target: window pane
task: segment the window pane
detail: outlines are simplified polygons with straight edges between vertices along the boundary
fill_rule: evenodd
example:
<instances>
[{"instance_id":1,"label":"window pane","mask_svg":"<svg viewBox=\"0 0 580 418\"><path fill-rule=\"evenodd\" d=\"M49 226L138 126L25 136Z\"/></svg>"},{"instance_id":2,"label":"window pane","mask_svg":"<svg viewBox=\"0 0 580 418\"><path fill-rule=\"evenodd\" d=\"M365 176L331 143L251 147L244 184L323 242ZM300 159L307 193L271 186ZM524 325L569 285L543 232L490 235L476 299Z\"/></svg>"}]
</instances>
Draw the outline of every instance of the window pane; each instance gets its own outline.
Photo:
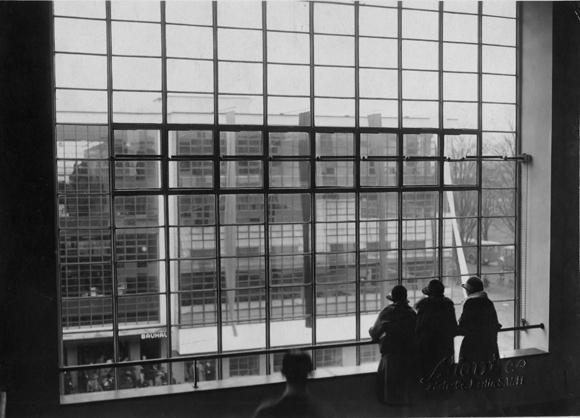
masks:
<instances>
[{"instance_id":1,"label":"window pane","mask_svg":"<svg viewBox=\"0 0 580 418\"><path fill-rule=\"evenodd\" d=\"M365 127L371 126L394 127L398 126L398 102L395 100L360 100L359 113L360 111L360 126Z\"/></svg>"},{"instance_id":2,"label":"window pane","mask_svg":"<svg viewBox=\"0 0 580 418\"><path fill-rule=\"evenodd\" d=\"M398 66L398 44L396 40L369 38L361 38L359 40L359 63L361 67L372 67L395 68Z\"/></svg>"},{"instance_id":3,"label":"window pane","mask_svg":"<svg viewBox=\"0 0 580 418\"><path fill-rule=\"evenodd\" d=\"M439 37L438 13L408 10L403 10L402 17L402 34L403 38L438 40Z\"/></svg>"},{"instance_id":4,"label":"window pane","mask_svg":"<svg viewBox=\"0 0 580 418\"><path fill-rule=\"evenodd\" d=\"M334 134L316 134L316 152L318 156L344 156L353 155L354 138L352 134L343 134L338 133Z\"/></svg>"},{"instance_id":5,"label":"window pane","mask_svg":"<svg viewBox=\"0 0 580 418\"><path fill-rule=\"evenodd\" d=\"M178 60L171 59L167 61L167 88L171 91L185 91L208 92L213 92L213 63L206 61Z\"/></svg>"},{"instance_id":6,"label":"window pane","mask_svg":"<svg viewBox=\"0 0 580 418\"><path fill-rule=\"evenodd\" d=\"M160 3L153 1L142 4L140 1L124 1L118 3L116 2L111 5L111 15L112 19L129 20L154 21L160 21Z\"/></svg>"},{"instance_id":7,"label":"window pane","mask_svg":"<svg viewBox=\"0 0 580 418\"><path fill-rule=\"evenodd\" d=\"M394 193L372 192L360 193L360 218L389 219L397 219L398 215L398 195Z\"/></svg>"},{"instance_id":8,"label":"window pane","mask_svg":"<svg viewBox=\"0 0 580 418\"><path fill-rule=\"evenodd\" d=\"M445 11L453 12L466 13L470 13L474 14L478 13L478 3L474 2L456 1L450 0L452 1L445 1L443 4Z\"/></svg>"},{"instance_id":9,"label":"window pane","mask_svg":"<svg viewBox=\"0 0 580 418\"><path fill-rule=\"evenodd\" d=\"M516 66L516 49L514 48L499 47L483 46L482 61L483 72L490 73L511 74L515 74Z\"/></svg>"},{"instance_id":10,"label":"window pane","mask_svg":"<svg viewBox=\"0 0 580 418\"><path fill-rule=\"evenodd\" d=\"M66 125L56 125L57 155L58 158L108 158L108 148L107 144L108 134L108 130L106 126Z\"/></svg>"},{"instance_id":11,"label":"window pane","mask_svg":"<svg viewBox=\"0 0 580 418\"><path fill-rule=\"evenodd\" d=\"M262 94L262 64L256 64L225 62L219 62L219 92L225 93L260 94Z\"/></svg>"},{"instance_id":12,"label":"window pane","mask_svg":"<svg viewBox=\"0 0 580 418\"><path fill-rule=\"evenodd\" d=\"M302 64L308 64L310 61L310 49L309 36L305 34L291 33L268 32L267 39L268 47L267 45L268 61L271 62L291 63ZM275 4L282 4L280 3L272 3Z\"/></svg>"},{"instance_id":13,"label":"window pane","mask_svg":"<svg viewBox=\"0 0 580 418\"><path fill-rule=\"evenodd\" d=\"M506 1L504 2L489 2L483 3L483 14L490 15L510 17L516 17L516 11L517 3L514 1Z\"/></svg>"},{"instance_id":14,"label":"window pane","mask_svg":"<svg viewBox=\"0 0 580 418\"><path fill-rule=\"evenodd\" d=\"M268 94L291 95L303 95L308 96L310 92L310 67L293 65L289 66L279 65L268 65Z\"/></svg>"},{"instance_id":15,"label":"window pane","mask_svg":"<svg viewBox=\"0 0 580 418\"><path fill-rule=\"evenodd\" d=\"M354 100L350 99L349 100L341 99L317 99L315 101L315 107L316 111L315 118L315 125L322 126L354 126Z\"/></svg>"},{"instance_id":16,"label":"window pane","mask_svg":"<svg viewBox=\"0 0 580 418\"><path fill-rule=\"evenodd\" d=\"M515 103L516 99L516 78L512 76L501 76L483 75L483 86L482 91L483 101L492 102L504 102Z\"/></svg>"},{"instance_id":17,"label":"window pane","mask_svg":"<svg viewBox=\"0 0 580 418\"><path fill-rule=\"evenodd\" d=\"M258 29L262 27L262 4L258 2L243 2L239 3L235 2L229 2L225 3L217 3L218 25L224 27L254 28Z\"/></svg>"},{"instance_id":18,"label":"window pane","mask_svg":"<svg viewBox=\"0 0 580 418\"><path fill-rule=\"evenodd\" d=\"M391 70L380 70L362 69L359 71L360 89L360 97L381 98L397 98L398 94L398 75L397 71Z\"/></svg>"},{"instance_id":19,"label":"window pane","mask_svg":"<svg viewBox=\"0 0 580 418\"><path fill-rule=\"evenodd\" d=\"M166 44L167 52L167 56L172 57L194 58L203 59L213 59L213 32L211 28L192 27L172 25L166 25L166 35L167 39ZM166 5L181 4L189 5L192 3L184 2L177 3L171 2ZM197 1L192 4L200 4ZM195 38L195 42L190 41Z\"/></svg>"},{"instance_id":20,"label":"window pane","mask_svg":"<svg viewBox=\"0 0 580 418\"><path fill-rule=\"evenodd\" d=\"M61 89L56 89L55 96L57 117L56 119L57 123L107 123L107 111L108 107L107 98L107 93L103 91L64 90Z\"/></svg>"},{"instance_id":21,"label":"window pane","mask_svg":"<svg viewBox=\"0 0 580 418\"><path fill-rule=\"evenodd\" d=\"M403 101L403 127L437 127L439 123L438 119L439 107L437 102L413 101Z\"/></svg>"},{"instance_id":22,"label":"window pane","mask_svg":"<svg viewBox=\"0 0 580 418\"><path fill-rule=\"evenodd\" d=\"M218 109L221 123L236 124L258 124L263 123L263 99L261 96L241 95L224 95L218 97ZM248 82L249 87L242 86L243 89L248 89L257 88L250 86L253 78L256 83L256 74L250 74ZM226 81L236 84L234 78ZM261 69L259 77L261 78Z\"/></svg>"},{"instance_id":23,"label":"window pane","mask_svg":"<svg viewBox=\"0 0 580 418\"><path fill-rule=\"evenodd\" d=\"M444 128L453 128L476 129L478 125L478 107L477 103L453 102L444 102Z\"/></svg>"},{"instance_id":24,"label":"window pane","mask_svg":"<svg viewBox=\"0 0 580 418\"><path fill-rule=\"evenodd\" d=\"M55 64L56 86L61 87L103 89L107 89L107 62L105 57L64 54L55 54Z\"/></svg>"},{"instance_id":25,"label":"window pane","mask_svg":"<svg viewBox=\"0 0 580 418\"><path fill-rule=\"evenodd\" d=\"M474 74L467 74L444 73L443 78L444 87L443 94L444 100L463 100L476 101L478 97L478 76Z\"/></svg>"},{"instance_id":26,"label":"window pane","mask_svg":"<svg viewBox=\"0 0 580 418\"><path fill-rule=\"evenodd\" d=\"M112 22L112 48L113 54L126 55L138 55L161 56L161 25L153 24L120 22Z\"/></svg>"},{"instance_id":27,"label":"window pane","mask_svg":"<svg viewBox=\"0 0 580 418\"><path fill-rule=\"evenodd\" d=\"M483 103L482 110L483 129L490 130L496 130L515 131L515 105L484 104Z\"/></svg>"},{"instance_id":28,"label":"window pane","mask_svg":"<svg viewBox=\"0 0 580 418\"><path fill-rule=\"evenodd\" d=\"M53 6L55 16L69 16L78 17L99 18L104 19L106 14L105 3L98 1L89 1L83 1L81 5L75 2L56 2Z\"/></svg>"},{"instance_id":29,"label":"window pane","mask_svg":"<svg viewBox=\"0 0 580 418\"><path fill-rule=\"evenodd\" d=\"M310 123L310 98L282 97L268 97L268 103L269 114L268 117L268 123L274 125L304 125L301 122L301 115L308 115L308 126Z\"/></svg>"},{"instance_id":30,"label":"window pane","mask_svg":"<svg viewBox=\"0 0 580 418\"><path fill-rule=\"evenodd\" d=\"M116 122L138 122L145 123L150 122L157 123L161 122L162 117L161 112L161 108L160 93L113 92L113 120Z\"/></svg>"},{"instance_id":31,"label":"window pane","mask_svg":"<svg viewBox=\"0 0 580 418\"><path fill-rule=\"evenodd\" d=\"M113 86L115 89L134 90L161 90L161 59L130 58L113 57L113 78L114 82Z\"/></svg>"},{"instance_id":32,"label":"window pane","mask_svg":"<svg viewBox=\"0 0 580 418\"><path fill-rule=\"evenodd\" d=\"M354 97L354 69L323 67L315 67L315 96L350 97Z\"/></svg>"},{"instance_id":33,"label":"window pane","mask_svg":"<svg viewBox=\"0 0 580 418\"><path fill-rule=\"evenodd\" d=\"M262 61L262 35L260 31L222 29L218 29L218 59L223 60L261 61Z\"/></svg>"},{"instance_id":34,"label":"window pane","mask_svg":"<svg viewBox=\"0 0 580 418\"><path fill-rule=\"evenodd\" d=\"M209 1L197 1L193 2L169 2L165 3L166 17L167 22L190 24L208 25L212 25L212 3Z\"/></svg>"},{"instance_id":35,"label":"window pane","mask_svg":"<svg viewBox=\"0 0 580 418\"><path fill-rule=\"evenodd\" d=\"M516 21L512 19L495 18L487 17L483 17L483 35L482 42L488 44L494 44L510 46L515 46L516 40Z\"/></svg>"},{"instance_id":36,"label":"window pane","mask_svg":"<svg viewBox=\"0 0 580 418\"><path fill-rule=\"evenodd\" d=\"M354 37L324 36L326 35L314 35L314 62L318 65L341 65L354 66Z\"/></svg>"},{"instance_id":37,"label":"window pane","mask_svg":"<svg viewBox=\"0 0 580 418\"><path fill-rule=\"evenodd\" d=\"M362 4L359 10L359 34L362 36L379 36L396 38L398 31L398 23L397 10L371 7L363 7Z\"/></svg>"},{"instance_id":38,"label":"window pane","mask_svg":"<svg viewBox=\"0 0 580 418\"><path fill-rule=\"evenodd\" d=\"M169 136L170 155L189 155L193 156L200 155L209 155L213 154L213 146L212 131L172 131Z\"/></svg>"},{"instance_id":39,"label":"window pane","mask_svg":"<svg viewBox=\"0 0 580 418\"><path fill-rule=\"evenodd\" d=\"M402 56L403 60L402 64L403 68L416 69L437 70L439 67L439 44L434 42L403 41L402 48Z\"/></svg>"},{"instance_id":40,"label":"window pane","mask_svg":"<svg viewBox=\"0 0 580 418\"><path fill-rule=\"evenodd\" d=\"M474 45L468 45L445 43L443 45L443 67L445 71L453 71L476 72L478 65L478 47Z\"/></svg>"},{"instance_id":41,"label":"window pane","mask_svg":"<svg viewBox=\"0 0 580 418\"><path fill-rule=\"evenodd\" d=\"M160 133L156 130L114 130L115 143L114 154L117 155L160 155Z\"/></svg>"},{"instance_id":42,"label":"window pane","mask_svg":"<svg viewBox=\"0 0 580 418\"><path fill-rule=\"evenodd\" d=\"M430 99L438 99L439 95L439 89L438 91L439 81L438 73L434 72L403 71L403 99L417 99L421 100Z\"/></svg>"},{"instance_id":43,"label":"window pane","mask_svg":"<svg viewBox=\"0 0 580 418\"><path fill-rule=\"evenodd\" d=\"M88 20L55 18L54 22L55 40L55 51L86 53L96 53L105 54L107 50L106 33L106 26L105 22ZM76 4L76 2L58 2L58 4Z\"/></svg>"},{"instance_id":44,"label":"window pane","mask_svg":"<svg viewBox=\"0 0 580 418\"><path fill-rule=\"evenodd\" d=\"M444 32L443 37L443 41L451 41L475 43L478 43L478 20L477 16L473 16L454 14L445 13L443 17L443 28Z\"/></svg>"},{"instance_id":45,"label":"window pane","mask_svg":"<svg viewBox=\"0 0 580 418\"><path fill-rule=\"evenodd\" d=\"M167 118L169 123L212 123L214 120L214 96L210 94L184 94L170 93L167 99Z\"/></svg>"},{"instance_id":46,"label":"window pane","mask_svg":"<svg viewBox=\"0 0 580 418\"><path fill-rule=\"evenodd\" d=\"M317 33L324 33L341 34L354 35L354 7L350 5L327 4L321 3L314 3L314 31Z\"/></svg>"},{"instance_id":47,"label":"window pane","mask_svg":"<svg viewBox=\"0 0 580 418\"><path fill-rule=\"evenodd\" d=\"M308 3L282 2L272 2L267 4L267 27L271 30L282 30L302 32L308 32L309 28L309 7Z\"/></svg>"}]
</instances>

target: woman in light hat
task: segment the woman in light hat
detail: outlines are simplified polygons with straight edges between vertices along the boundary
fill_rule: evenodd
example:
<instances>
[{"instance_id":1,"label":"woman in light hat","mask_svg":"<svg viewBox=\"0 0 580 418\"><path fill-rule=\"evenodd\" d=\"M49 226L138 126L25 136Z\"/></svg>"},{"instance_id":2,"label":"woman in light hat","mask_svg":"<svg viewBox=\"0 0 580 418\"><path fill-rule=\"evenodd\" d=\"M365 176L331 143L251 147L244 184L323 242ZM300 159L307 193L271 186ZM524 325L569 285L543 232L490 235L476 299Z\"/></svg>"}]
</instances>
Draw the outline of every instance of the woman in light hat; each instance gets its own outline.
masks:
<instances>
[{"instance_id":1,"label":"woman in light hat","mask_svg":"<svg viewBox=\"0 0 580 418\"><path fill-rule=\"evenodd\" d=\"M494 305L484 290L484 283L478 276L472 276L462 286L466 291L467 297L463 302L463 311L459 321L458 334L464 336L460 350L459 361L470 365L487 364L491 365L479 379L485 380L496 381L501 377L501 367L499 363L499 352L497 340L499 330L502 326L499 322ZM486 398L493 406L497 415L504 416L500 398L497 392L498 388L488 388L481 391L474 391L478 409L482 413L486 413Z\"/></svg>"},{"instance_id":2,"label":"woman in light hat","mask_svg":"<svg viewBox=\"0 0 580 418\"><path fill-rule=\"evenodd\" d=\"M386 298L393 302L381 311L373 326L368 330L372 340L379 343L381 358L377 374L377 394L380 402L390 406L408 405L416 398L420 389L420 360L415 331L417 314L409 305L406 287L397 284Z\"/></svg>"}]
</instances>

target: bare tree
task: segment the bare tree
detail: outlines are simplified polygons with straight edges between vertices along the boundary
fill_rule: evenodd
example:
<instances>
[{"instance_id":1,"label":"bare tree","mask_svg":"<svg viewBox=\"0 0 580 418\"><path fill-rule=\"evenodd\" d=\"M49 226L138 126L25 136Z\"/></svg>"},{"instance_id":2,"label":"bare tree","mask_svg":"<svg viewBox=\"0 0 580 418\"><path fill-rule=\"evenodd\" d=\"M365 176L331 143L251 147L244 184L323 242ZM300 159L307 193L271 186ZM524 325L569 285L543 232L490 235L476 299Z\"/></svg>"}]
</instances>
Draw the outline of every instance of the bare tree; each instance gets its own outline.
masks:
<instances>
[{"instance_id":1,"label":"bare tree","mask_svg":"<svg viewBox=\"0 0 580 418\"><path fill-rule=\"evenodd\" d=\"M514 190L516 177L515 162L498 160L484 162L482 169L482 182L485 189L485 197L482 201L481 214L481 236L483 240L489 240L489 235L492 224L497 224L496 218L488 216L501 216L500 222L512 235L515 231L515 199ZM460 235L463 243L475 243L478 220L478 197L476 192L454 192L455 210L460 231ZM449 162L452 185L477 185L477 162L472 161ZM447 137L445 155L453 159L458 159L470 155L477 155L476 142L465 136ZM486 143L483 148L483 155L514 156L514 134L506 134L499 137L497 141Z\"/></svg>"}]
</instances>

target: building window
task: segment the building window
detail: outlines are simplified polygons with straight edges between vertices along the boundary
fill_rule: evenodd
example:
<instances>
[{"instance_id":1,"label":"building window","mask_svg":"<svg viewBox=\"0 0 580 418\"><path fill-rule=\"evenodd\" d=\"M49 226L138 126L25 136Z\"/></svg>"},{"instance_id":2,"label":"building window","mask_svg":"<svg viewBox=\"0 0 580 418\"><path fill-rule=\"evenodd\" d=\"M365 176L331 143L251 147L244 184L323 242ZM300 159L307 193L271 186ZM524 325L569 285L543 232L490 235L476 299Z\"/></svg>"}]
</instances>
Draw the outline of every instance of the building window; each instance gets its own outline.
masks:
<instances>
[{"instance_id":1,"label":"building window","mask_svg":"<svg viewBox=\"0 0 580 418\"><path fill-rule=\"evenodd\" d=\"M513 326L517 311L517 178L516 155L517 12L515 2L328 3L324 2L199 2L116 2L54 2L55 165L58 176L57 189L62 352L61 367L71 381L66 394L86 392L81 366L92 371L96 359L109 360L114 389L119 389L127 367L121 360L163 363L166 384L183 383L194 378L190 366L196 356L299 345L315 346L338 341L364 340L393 285L405 284L412 304L423 297L421 290L431 278L442 280L459 310L464 294L461 285L472 273L484 276L504 328ZM272 372L271 355L202 361L206 380ZM316 350L316 367L359 364L375 357L363 347L359 350ZM500 334L500 349L513 349L516 343L512 332Z\"/></svg>"}]
</instances>

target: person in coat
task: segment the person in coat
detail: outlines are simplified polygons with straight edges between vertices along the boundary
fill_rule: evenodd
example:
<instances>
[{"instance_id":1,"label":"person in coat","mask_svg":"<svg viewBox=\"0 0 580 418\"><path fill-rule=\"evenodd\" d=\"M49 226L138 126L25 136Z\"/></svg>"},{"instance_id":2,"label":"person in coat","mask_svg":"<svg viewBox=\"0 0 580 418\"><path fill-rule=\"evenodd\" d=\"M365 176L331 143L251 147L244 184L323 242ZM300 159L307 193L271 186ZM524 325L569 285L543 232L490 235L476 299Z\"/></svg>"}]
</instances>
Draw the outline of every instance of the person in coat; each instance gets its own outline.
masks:
<instances>
[{"instance_id":1,"label":"person in coat","mask_svg":"<svg viewBox=\"0 0 580 418\"><path fill-rule=\"evenodd\" d=\"M426 297L420 300L415 307L417 311L417 323L416 330L422 367L423 387L426 389L431 380L436 379L434 375L440 363L449 364L453 361L454 351L454 338L457 334L457 323L454 304L452 300L444 296L445 287L441 281L434 279L422 291ZM429 401L431 416L446 416L446 400L453 396L453 390L440 391L428 390L424 393Z\"/></svg>"},{"instance_id":2,"label":"person in coat","mask_svg":"<svg viewBox=\"0 0 580 418\"><path fill-rule=\"evenodd\" d=\"M420 391L421 370L420 365L419 351L415 332L417 315L415 311L410 307L407 298L407 289L401 285L396 285L387 297L392 303L383 309L379 314L373 326L368 330L372 340L379 343L381 357L377 374L377 395L381 403L392 406L408 405L414 402Z\"/></svg>"},{"instance_id":3,"label":"person in coat","mask_svg":"<svg viewBox=\"0 0 580 418\"><path fill-rule=\"evenodd\" d=\"M499 352L497 340L499 330L502 326L499 322L494 305L484 290L484 284L478 276L471 276L462 287L466 290L467 297L463 302L463 311L459 321L458 334L464 336L460 349L459 358L459 363L478 364L486 363L494 365L479 378L495 380L501 378L501 367L499 363ZM504 416L497 387L472 391L476 399L478 411L486 414L486 398L492 405L497 415Z\"/></svg>"}]
</instances>

